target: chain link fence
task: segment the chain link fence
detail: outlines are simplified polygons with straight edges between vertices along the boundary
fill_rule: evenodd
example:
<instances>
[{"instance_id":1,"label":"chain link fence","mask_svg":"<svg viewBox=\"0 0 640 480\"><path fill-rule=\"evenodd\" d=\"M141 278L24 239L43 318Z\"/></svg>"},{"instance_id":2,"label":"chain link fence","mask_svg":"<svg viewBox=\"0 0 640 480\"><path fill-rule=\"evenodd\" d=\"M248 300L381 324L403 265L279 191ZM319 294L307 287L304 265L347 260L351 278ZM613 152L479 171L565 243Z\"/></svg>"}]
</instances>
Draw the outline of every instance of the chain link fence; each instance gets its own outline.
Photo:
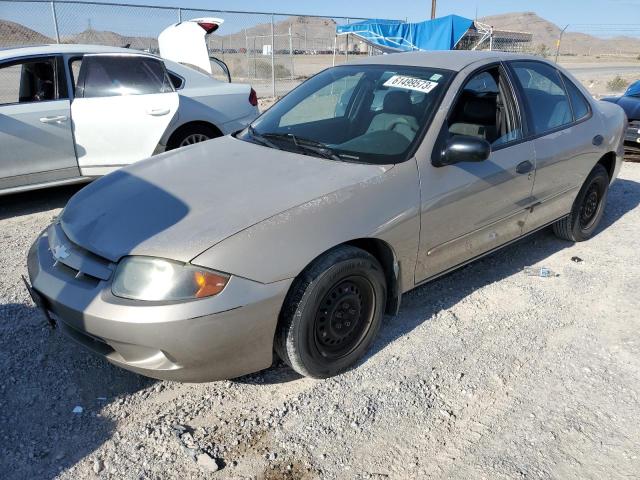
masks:
<instances>
[{"instance_id":1,"label":"chain link fence","mask_svg":"<svg viewBox=\"0 0 640 480\"><path fill-rule=\"evenodd\" d=\"M218 32L208 36L209 53L225 62L229 67L233 81L251 83L261 97L279 96L289 91L307 78L330 66L348 61L349 55L375 54L354 38L335 37L336 25L363 20L359 18L303 16L263 13L148 6L90 2L14 0L0 0L0 48L54 43L95 44L124 47L158 53L157 37L163 29L176 22L202 17L216 17L225 20Z\"/></svg>"}]
</instances>

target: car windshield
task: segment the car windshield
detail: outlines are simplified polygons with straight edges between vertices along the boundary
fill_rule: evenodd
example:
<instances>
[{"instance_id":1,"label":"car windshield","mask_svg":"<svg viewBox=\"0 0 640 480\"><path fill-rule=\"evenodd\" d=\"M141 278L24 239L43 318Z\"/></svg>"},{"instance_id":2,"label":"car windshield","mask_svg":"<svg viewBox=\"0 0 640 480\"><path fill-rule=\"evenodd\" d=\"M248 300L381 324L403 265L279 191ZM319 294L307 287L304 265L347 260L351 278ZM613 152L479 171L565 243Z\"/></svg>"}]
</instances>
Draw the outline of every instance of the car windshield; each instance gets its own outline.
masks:
<instances>
[{"instance_id":1,"label":"car windshield","mask_svg":"<svg viewBox=\"0 0 640 480\"><path fill-rule=\"evenodd\" d=\"M452 75L450 71L430 68L382 65L350 65L329 69L315 76L290 93L261 116L248 128L238 135L240 139L261 144L265 146L343 161L383 164L397 163L406 160L411 151L420 138L440 100Z\"/></svg>"}]
</instances>

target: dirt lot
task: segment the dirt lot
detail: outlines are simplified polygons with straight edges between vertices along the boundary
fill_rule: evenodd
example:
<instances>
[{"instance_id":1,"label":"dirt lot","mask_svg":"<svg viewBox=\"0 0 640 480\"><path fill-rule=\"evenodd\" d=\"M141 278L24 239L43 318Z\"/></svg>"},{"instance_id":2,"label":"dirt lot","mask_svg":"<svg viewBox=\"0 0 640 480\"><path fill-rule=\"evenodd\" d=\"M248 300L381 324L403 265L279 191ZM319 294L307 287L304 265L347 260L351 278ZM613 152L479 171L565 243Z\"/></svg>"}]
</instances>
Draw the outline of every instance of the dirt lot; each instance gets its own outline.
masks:
<instances>
[{"instance_id":1,"label":"dirt lot","mask_svg":"<svg viewBox=\"0 0 640 480\"><path fill-rule=\"evenodd\" d=\"M196 385L154 381L120 370L86 352L43 323L21 284L27 250L34 237L48 224L78 187L55 189L0 199L0 368L0 478L130 479L151 478L341 478L548 478L569 479L636 478L640 469L640 298L636 292L640 281L640 164L627 164L612 189L602 228L592 241L575 245L559 241L547 229L406 296L399 316L386 319L377 343L357 368L332 380L320 381L298 378L281 363L261 373L231 381ZM528 277L521 272L526 265L548 266L560 275L554 278Z\"/></svg>"}]
</instances>

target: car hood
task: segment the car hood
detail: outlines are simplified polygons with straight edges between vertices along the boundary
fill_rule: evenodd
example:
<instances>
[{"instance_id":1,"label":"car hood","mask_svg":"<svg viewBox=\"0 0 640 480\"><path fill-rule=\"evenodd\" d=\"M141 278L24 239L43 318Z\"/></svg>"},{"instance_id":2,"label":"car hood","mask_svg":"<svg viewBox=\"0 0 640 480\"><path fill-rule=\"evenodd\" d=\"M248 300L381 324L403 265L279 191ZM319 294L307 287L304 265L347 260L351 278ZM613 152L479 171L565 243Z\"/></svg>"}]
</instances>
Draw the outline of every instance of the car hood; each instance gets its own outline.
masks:
<instances>
[{"instance_id":1,"label":"car hood","mask_svg":"<svg viewBox=\"0 0 640 480\"><path fill-rule=\"evenodd\" d=\"M157 256L187 262L215 244L236 233L272 216L330 193L383 174L391 167L348 163L302 155L264 147L228 136L177 150L142 161L97 180L73 196L65 208L60 219L63 230L74 243L114 262L127 255Z\"/></svg>"},{"instance_id":2,"label":"car hood","mask_svg":"<svg viewBox=\"0 0 640 480\"><path fill-rule=\"evenodd\" d=\"M601 99L608 102L615 103L621 107L622 107L626 114L629 121L636 120L640 120L640 97L628 96L623 96L619 97L608 97Z\"/></svg>"}]
</instances>

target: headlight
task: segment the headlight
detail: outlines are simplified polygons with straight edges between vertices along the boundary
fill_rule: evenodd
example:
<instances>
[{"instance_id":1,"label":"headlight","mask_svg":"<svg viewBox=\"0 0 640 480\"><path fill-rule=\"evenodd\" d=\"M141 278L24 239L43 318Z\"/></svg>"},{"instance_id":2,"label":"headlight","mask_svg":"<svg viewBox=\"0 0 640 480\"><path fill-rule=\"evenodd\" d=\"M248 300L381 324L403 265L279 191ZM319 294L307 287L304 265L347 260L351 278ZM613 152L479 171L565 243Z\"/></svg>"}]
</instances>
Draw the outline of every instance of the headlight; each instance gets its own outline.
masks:
<instances>
[{"instance_id":1,"label":"headlight","mask_svg":"<svg viewBox=\"0 0 640 480\"><path fill-rule=\"evenodd\" d=\"M209 297L220 293L224 288L229 280L228 276L199 267L157 258L132 256L124 258L118 265L112 287L112 293L116 296L130 299L146 301L174 301Z\"/></svg>"}]
</instances>

